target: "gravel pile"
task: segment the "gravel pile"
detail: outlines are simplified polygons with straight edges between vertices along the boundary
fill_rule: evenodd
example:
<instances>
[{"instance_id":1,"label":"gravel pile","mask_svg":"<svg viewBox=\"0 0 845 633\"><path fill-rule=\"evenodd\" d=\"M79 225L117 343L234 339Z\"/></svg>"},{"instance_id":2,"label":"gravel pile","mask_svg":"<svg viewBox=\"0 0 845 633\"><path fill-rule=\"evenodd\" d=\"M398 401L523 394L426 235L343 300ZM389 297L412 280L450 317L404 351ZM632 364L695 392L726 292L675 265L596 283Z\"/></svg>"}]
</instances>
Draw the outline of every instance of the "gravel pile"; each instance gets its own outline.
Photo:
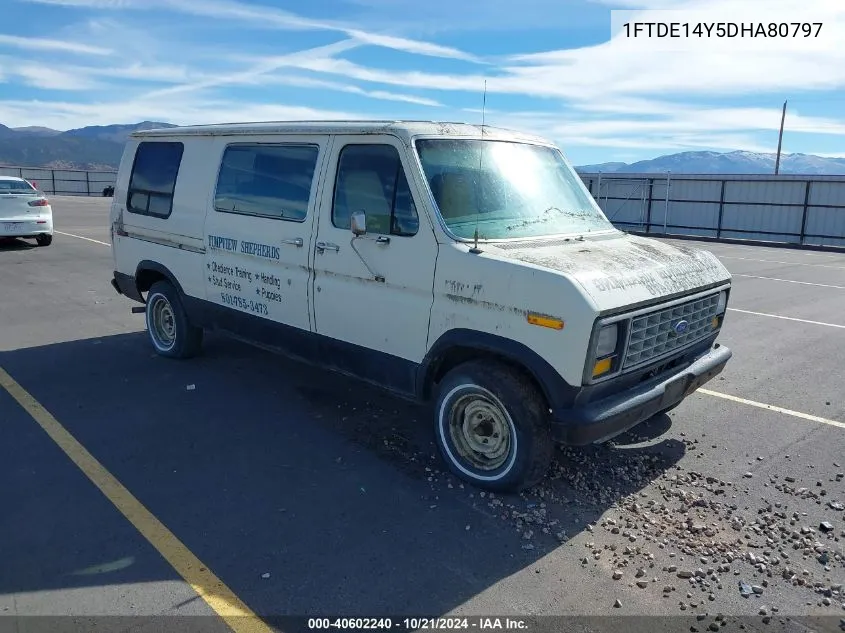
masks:
<instances>
[{"instance_id":1,"label":"gravel pile","mask_svg":"<svg viewBox=\"0 0 845 633\"><path fill-rule=\"evenodd\" d=\"M668 440L661 446L627 450L614 447L560 448L547 478L538 487L517 496L486 493L461 482L445 470L432 445L389 423L391 411L375 419L385 424L374 433L372 415L362 421L354 410L342 422L352 425L357 441L400 463L401 469L427 480L431 493L427 501L432 512L437 509L441 495L454 495L512 527L519 535L522 549L531 557L535 549L548 550L579 535L586 538L579 566L598 568L619 585L621 591L652 593L655 597L674 601L678 609L694 616L704 609L713 613L726 599L744 598L760 602L754 609L765 621L779 615L774 595L783 589L802 592L799 602L832 610L845 611L845 555L840 541L845 538L845 474L835 471L823 481L819 468L785 456L779 472L812 470L813 477L746 472L736 482L678 466L677 460L692 464L716 446L703 438ZM624 593L609 597L608 607L624 600ZM753 499L749 490L752 486L769 497ZM725 627L725 619L709 622L711 627ZM676 442L676 452L665 449L667 443ZM748 466L765 460L757 456ZM366 421L370 433L359 427Z\"/></svg>"},{"instance_id":2,"label":"gravel pile","mask_svg":"<svg viewBox=\"0 0 845 633\"><path fill-rule=\"evenodd\" d=\"M844 611L845 556L840 540L845 537L845 519L839 505L822 486L802 486L791 477L769 479L763 486L777 491L772 500L760 499L752 502L746 485L671 465L665 456L638 451L562 448L547 480L533 490L518 496L502 496L481 492L454 481L450 475L426 467L433 491L441 481L449 488L464 489L476 506L485 505L488 511L509 524L521 535L525 551L546 545L546 534L564 544L575 534L586 533L585 551L578 558L582 567L597 566L625 590L647 592L675 602L679 611L712 610L726 599L737 596L760 601L759 614L765 622L778 614L778 606L769 604L767 597L777 586L803 592L803 603ZM806 510L814 506L826 519L814 523ZM624 595L610 596L612 602Z\"/></svg>"}]
</instances>

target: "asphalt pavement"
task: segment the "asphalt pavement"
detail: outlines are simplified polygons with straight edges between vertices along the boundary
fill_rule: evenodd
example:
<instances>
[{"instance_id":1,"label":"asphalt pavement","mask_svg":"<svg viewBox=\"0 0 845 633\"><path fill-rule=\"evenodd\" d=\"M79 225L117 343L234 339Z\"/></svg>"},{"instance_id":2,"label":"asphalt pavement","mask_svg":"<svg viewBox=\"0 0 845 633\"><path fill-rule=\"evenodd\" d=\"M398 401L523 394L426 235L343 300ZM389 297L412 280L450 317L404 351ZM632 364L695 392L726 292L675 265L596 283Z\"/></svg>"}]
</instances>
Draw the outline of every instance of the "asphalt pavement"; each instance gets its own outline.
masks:
<instances>
[{"instance_id":1,"label":"asphalt pavement","mask_svg":"<svg viewBox=\"0 0 845 633\"><path fill-rule=\"evenodd\" d=\"M199 616L204 630L228 630L234 620L220 620L221 606L177 561L191 553L254 613L279 631L296 627L279 616L488 616L536 617L531 630L709 630L837 630L844 617L845 481L845 391L841 358L845 349L845 254L714 243L696 244L715 253L734 274L733 296L720 341L735 352L724 374L670 413L650 421L608 446L559 450L551 476L536 489L518 496L484 495L444 473L425 410L343 377L313 369L221 336L208 335L201 358L173 362L155 356L145 337L143 318L109 286L112 264L108 241L108 198L53 198L56 234L49 248L20 240L0 244L0 368L36 402L26 408L0 387L0 615L0 631L21 629L21 616L82 616L91 627L123 615L125 627L151 627L155 616ZM171 535L148 538L141 519L120 509L139 502ZM126 489L110 495L91 481L91 468L111 475ZM49 433L45 415L69 433L79 446L65 451ZM81 447L97 461L86 472L73 457Z\"/></svg>"}]
</instances>

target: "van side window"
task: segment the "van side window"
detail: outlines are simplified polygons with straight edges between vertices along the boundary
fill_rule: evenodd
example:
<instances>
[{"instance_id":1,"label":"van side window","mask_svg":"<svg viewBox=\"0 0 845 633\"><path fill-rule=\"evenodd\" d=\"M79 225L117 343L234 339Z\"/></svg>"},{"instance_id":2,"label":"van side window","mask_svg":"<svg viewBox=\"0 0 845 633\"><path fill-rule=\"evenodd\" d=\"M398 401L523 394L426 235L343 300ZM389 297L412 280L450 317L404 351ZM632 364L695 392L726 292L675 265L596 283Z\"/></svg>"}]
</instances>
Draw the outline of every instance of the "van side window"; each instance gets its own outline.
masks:
<instances>
[{"instance_id":1,"label":"van side window","mask_svg":"<svg viewBox=\"0 0 845 633\"><path fill-rule=\"evenodd\" d=\"M368 233L387 234L402 236L414 236L419 229L419 218L397 149L390 145L347 145L340 153L335 187L332 222L335 227L346 229L350 228L350 219L353 212L362 210L366 212Z\"/></svg>"},{"instance_id":2,"label":"van side window","mask_svg":"<svg viewBox=\"0 0 845 633\"><path fill-rule=\"evenodd\" d=\"M172 211L172 205L175 186L184 148L181 142L144 141L138 144L127 193L127 208L128 212L168 219Z\"/></svg>"},{"instance_id":3,"label":"van side window","mask_svg":"<svg viewBox=\"0 0 845 633\"><path fill-rule=\"evenodd\" d=\"M312 145L280 145L234 144L227 147L224 153L219 173L214 203L216 211L265 217L300 222L304 221L307 215L309 200L319 152L319 147Z\"/></svg>"}]
</instances>

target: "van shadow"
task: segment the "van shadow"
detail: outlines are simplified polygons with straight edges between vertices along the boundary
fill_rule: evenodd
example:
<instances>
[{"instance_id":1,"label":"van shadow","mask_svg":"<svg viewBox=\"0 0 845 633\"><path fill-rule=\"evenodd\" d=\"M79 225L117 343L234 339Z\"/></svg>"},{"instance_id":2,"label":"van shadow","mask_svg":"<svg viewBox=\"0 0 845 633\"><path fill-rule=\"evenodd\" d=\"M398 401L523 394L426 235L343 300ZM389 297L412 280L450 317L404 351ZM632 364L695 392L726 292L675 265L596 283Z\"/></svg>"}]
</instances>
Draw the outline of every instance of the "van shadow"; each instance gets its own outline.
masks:
<instances>
[{"instance_id":1,"label":"van shadow","mask_svg":"<svg viewBox=\"0 0 845 633\"><path fill-rule=\"evenodd\" d=\"M321 371L223 337L207 336L203 355L189 361L170 361L153 355L143 332L0 353L0 365L36 397L114 476L253 609L262 616L332 614L444 614L506 578L523 571L595 523L607 509L636 494L682 459L684 443L657 437L667 429L667 416L658 417L612 445L559 449L547 481L520 495L485 495L448 474L435 449L428 408L400 400L350 378ZM63 588L150 582L176 578L174 573L84 478L29 418L22 415L7 427L1 453L12 474L0 526L0 539L18 545L0 573L0 595ZM104 561L133 561L100 574L71 574ZM43 477L31 477L32 464L37 462ZM643 432L658 439L643 445Z\"/></svg>"}]
</instances>

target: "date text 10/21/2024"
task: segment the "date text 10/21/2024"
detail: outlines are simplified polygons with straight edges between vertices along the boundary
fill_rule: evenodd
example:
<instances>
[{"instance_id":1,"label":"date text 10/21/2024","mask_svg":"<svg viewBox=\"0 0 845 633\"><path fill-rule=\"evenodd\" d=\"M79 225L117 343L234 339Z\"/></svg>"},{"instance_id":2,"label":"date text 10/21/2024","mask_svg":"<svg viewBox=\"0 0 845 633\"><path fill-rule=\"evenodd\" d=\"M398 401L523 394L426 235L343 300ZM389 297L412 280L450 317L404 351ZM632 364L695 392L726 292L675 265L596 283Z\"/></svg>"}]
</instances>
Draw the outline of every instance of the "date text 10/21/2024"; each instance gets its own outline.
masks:
<instances>
[{"instance_id":1,"label":"date text 10/21/2024","mask_svg":"<svg viewBox=\"0 0 845 633\"><path fill-rule=\"evenodd\" d=\"M331 630L335 629L356 630L401 630L405 631L440 630L527 630L528 624L524 619L508 617L434 617L430 618L422 617L406 617L401 619L381 618L308 618L308 630Z\"/></svg>"}]
</instances>

